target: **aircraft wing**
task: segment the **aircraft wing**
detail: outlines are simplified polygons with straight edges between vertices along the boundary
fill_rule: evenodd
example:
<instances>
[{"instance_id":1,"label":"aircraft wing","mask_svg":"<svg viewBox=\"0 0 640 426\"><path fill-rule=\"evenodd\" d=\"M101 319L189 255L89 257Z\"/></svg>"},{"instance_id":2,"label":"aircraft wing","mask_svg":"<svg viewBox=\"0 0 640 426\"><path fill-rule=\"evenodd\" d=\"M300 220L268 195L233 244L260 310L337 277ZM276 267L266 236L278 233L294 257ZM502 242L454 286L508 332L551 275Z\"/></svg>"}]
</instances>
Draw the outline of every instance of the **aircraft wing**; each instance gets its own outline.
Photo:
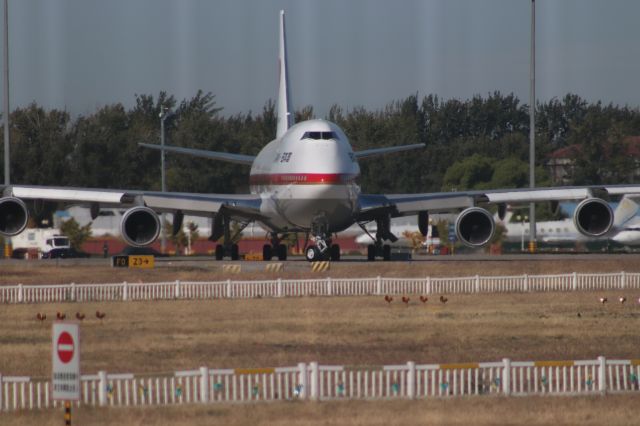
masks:
<instances>
[{"instance_id":1,"label":"aircraft wing","mask_svg":"<svg viewBox=\"0 0 640 426\"><path fill-rule=\"evenodd\" d=\"M189 148L170 146L166 145L163 147L159 145L143 143L139 143L139 145L147 148L170 152L190 155L198 157L213 159L245 165L252 165L255 159L255 156L240 154L204 150Z\"/></svg>"},{"instance_id":2,"label":"aircraft wing","mask_svg":"<svg viewBox=\"0 0 640 426\"><path fill-rule=\"evenodd\" d=\"M210 216L224 208L233 216L250 219L260 218L260 199L259 195L229 194L205 194L125 190L99 189L11 185L0 187L4 197L14 197L24 200L39 200L57 202L68 205L84 205L102 207L125 207L146 206L157 212L175 212L179 211L186 215L201 216Z\"/></svg>"},{"instance_id":3,"label":"aircraft wing","mask_svg":"<svg viewBox=\"0 0 640 426\"><path fill-rule=\"evenodd\" d=\"M354 152L355 157L359 159L365 158L392 153L401 152L418 148L422 148L426 145L423 143L418 144L405 145L399 146L395 146L379 148L368 149Z\"/></svg>"},{"instance_id":4,"label":"aircraft wing","mask_svg":"<svg viewBox=\"0 0 640 426\"><path fill-rule=\"evenodd\" d=\"M525 204L532 202L581 200L593 197L599 197L611 195L640 194L640 185L615 185L611 186L541 188L527 189L505 189L482 191L470 191L412 194L361 195L360 199L362 220L369 220L369 216L375 216L377 212L385 211L391 213L391 217L413 215L422 211L437 212L455 212L465 208L483 204L508 204L512 205Z\"/></svg>"}]
</instances>

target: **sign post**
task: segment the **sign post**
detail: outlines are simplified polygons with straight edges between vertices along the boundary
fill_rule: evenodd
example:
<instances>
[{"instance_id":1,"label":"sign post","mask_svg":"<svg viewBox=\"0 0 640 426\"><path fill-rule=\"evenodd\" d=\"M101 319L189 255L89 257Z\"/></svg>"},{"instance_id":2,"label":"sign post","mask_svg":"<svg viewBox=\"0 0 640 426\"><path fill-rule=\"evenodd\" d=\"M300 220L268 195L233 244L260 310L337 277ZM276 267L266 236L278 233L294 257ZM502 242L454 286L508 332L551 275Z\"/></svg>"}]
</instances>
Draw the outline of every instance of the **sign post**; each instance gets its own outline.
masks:
<instances>
[{"instance_id":1,"label":"sign post","mask_svg":"<svg viewBox=\"0 0 640 426\"><path fill-rule=\"evenodd\" d=\"M52 345L52 399L65 401L80 400L80 350L79 327L78 323L62 322L53 322Z\"/></svg>"}]
</instances>

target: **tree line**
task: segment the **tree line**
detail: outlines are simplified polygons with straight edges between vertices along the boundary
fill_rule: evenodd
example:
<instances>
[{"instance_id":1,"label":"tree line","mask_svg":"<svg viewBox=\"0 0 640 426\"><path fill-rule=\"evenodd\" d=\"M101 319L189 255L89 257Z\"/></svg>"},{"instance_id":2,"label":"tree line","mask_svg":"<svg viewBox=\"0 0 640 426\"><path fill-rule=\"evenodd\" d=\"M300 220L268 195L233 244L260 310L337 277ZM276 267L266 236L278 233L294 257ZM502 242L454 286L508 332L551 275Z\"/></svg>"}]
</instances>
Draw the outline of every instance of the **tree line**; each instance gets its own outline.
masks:
<instances>
[{"instance_id":1,"label":"tree line","mask_svg":"<svg viewBox=\"0 0 640 426\"><path fill-rule=\"evenodd\" d=\"M19 184L160 190L160 155L158 151L141 148L138 143L159 143L161 107L170 108L176 113L165 122L167 144L203 149L254 155L275 136L276 114L274 101L268 101L261 111L226 115L212 93L199 92L191 98L180 101L162 91L157 95L136 95L134 105L128 109L119 103L101 107L93 114L74 117L67 111L55 109L47 110L35 103L11 112L11 182ZM325 118L338 124L348 136L355 150L394 145L425 143L424 149L361 161L362 174L360 182L363 192L428 192L505 187L523 187L528 185L529 125L528 107L514 95L497 92L464 100L414 95L390 103L381 109L371 110L361 107L346 110L334 104ZM546 166L549 154L560 148L578 146L569 184L627 183L639 164L627 153L628 136L640 135L640 111L636 108L587 101L574 93L536 105L536 158L538 187L552 184ZM174 154L166 154L167 186L168 191L224 193L248 192L248 168L222 162ZM307 106L295 112L296 121L316 117L312 107Z\"/></svg>"}]
</instances>

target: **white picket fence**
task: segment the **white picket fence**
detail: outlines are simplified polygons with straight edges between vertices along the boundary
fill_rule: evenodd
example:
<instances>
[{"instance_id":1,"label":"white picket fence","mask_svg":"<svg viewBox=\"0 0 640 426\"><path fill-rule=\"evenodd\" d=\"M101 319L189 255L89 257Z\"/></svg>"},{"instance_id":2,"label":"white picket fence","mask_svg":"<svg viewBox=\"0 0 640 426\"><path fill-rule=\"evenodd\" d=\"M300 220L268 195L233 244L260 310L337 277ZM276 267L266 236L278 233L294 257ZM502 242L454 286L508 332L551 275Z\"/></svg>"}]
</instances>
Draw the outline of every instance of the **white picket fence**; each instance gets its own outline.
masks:
<instances>
[{"instance_id":1,"label":"white picket fence","mask_svg":"<svg viewBox=\"0 0 640 426\"><path fill-rule=\"evenodd\" d=\"M109 374L103 371L95 375L83 375L81 379L81 398L75 405L122 406L160 405L198 403L228 403L306 399L317 401L344 399L407 399L472 395L577 395L634 392L639 392L640 360L608 360L601 356L597 360L519 362L506 359L500 362L453 364L436 364L418 365L414 363L376 367L321 366L314 362L309 364L301 363L293 367L245 369L201 369L159 375ZM0 376L0 410L5 411L57 407L61 402L50 400L51 385L49 380L42 378Z\"/></svg>"},{"instance_id":2,"label":"white picket fence","mask_svg":"<svg viewBox=\"0 0 640 426\"><path fill-rule=\"evenodd\" d=\"M573 273L554 275L480 276L445 278L388 278L384 277L360 278L328 278L303 280L289 279L278 279L259 281L231 281L201 282L177 281L154 283L128 283L40 285L10 285L0 286L0 303L44 303L61 302L167 300L182 299L221 299L275 297L389 295L406 294L442 294L563 291L640 289L640 273L628 273L623 271L618 273L586 274Z\"/></svg>"}]
</instances>

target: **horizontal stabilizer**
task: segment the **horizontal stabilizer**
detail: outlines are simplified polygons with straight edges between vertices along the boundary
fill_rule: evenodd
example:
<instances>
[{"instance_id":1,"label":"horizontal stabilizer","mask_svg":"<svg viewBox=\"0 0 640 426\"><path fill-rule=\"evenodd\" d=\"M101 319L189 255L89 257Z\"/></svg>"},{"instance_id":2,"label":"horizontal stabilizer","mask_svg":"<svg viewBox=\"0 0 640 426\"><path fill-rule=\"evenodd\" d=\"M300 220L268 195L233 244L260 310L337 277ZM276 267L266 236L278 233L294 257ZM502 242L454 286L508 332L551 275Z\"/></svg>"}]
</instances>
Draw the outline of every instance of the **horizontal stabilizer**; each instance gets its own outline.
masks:
<instances>
[{"instance_id":1,"label":"horizontal stabilizer","mask_svg":"<svg viewBox=\"0 0 640 426\"><path fill-rule=\"evenodd\" d=\"M200 157L247 165L251 166L256 157L248 155L228 153L213 151L195 149L171 146L162 146L153 144L139 143L139 145L148 148L167 151L168 152L172 152Z\"/></svg>"},{"instance_id":2,"label":"horizontal stabilizer","mask_svg":"<svg viewBox=\"0 0 640 426\"><path fill-rule=\"evenodd\" d=\"M354 152L355 156L359 159L364 158L391 153L400 152L419 148L423 148L426 144L421 143L419 144L405 145L370 149Z\"/></svg>"}]
</instances>

